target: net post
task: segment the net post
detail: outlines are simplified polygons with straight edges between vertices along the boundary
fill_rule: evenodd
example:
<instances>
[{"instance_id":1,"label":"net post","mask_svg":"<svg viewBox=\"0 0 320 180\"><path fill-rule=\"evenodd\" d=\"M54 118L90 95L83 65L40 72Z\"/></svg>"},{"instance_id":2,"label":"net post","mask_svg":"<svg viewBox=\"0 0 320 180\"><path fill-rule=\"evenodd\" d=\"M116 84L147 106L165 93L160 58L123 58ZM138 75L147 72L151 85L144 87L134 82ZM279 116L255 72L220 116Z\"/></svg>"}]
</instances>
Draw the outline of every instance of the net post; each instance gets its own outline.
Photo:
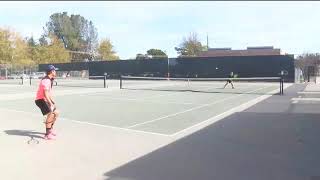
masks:
<instances>
[{"instance_id":1,"label":"net post","mask_svg":"<svg viewBox=\"0 0 320 180\"><path fill-rule=\"evenodd\" d=\"M122 75L120 73L120 80L119 78L120 82L120 89L122 89Z\"/></svg>"},{"instance_id":2,"label":"net post","mask_svg":"<svg viewBox=\"0 0 320 180\"><path fill-rule=\"evenodd\" d=\"M282 71L280 71L280 77L279 75L280 80L279 78L280 88L280 95L283 95L283 82L282 81L284 72Z\"/></svg>"},{"instance_id":3,"label":"net post","mask_svg":"<svg viewBox=\"0 0 320 180\"><path fill-rule=\"evenodd\" d=\"M282 90L281 85L282 87L281 81L281 77L279 80L280 85L279 83L280 86L279 95L282 95Z\"/></svg>"},{"instance_id":4,"label":"net post","mask_svg":"<svg viewBox=\"0 0 320 180\"><path fill-rule=\"evenodd\" d=\"M106 81L107 75L104 75L104 88L106 88Z\"/></svg>"},{"instance_id":5,"label":"net post","mask_svg":"<svg viewBox=\"0 0 320 180\"><path fill-rule=\"evenodd\" d=\"M283 95L283 77L280 77L280 81L279 79L280 85L280 95Z\"/></svg>"},{"instance_id":6,"label":"net post","mask_svg":"<svg viewBox=\"0 0 320 180\"><path fill-rule=\"evenodd\" d=\"M32 77L30 75L29 80L30 87L32 84Z\"/></svg>"},{"instance_id":7,"label":"net post","mask_svg":"<svg viewBox=\"0 0 320 180\"><path fill-rule=\"evenodd\" d=\"M281 77L282 91L282 96L284 93L284 77Z\"/></svg>"},{"instance_id":8,"label":"net post","mask_svg":"<svg viewBox=\"0 0 320 180\"><path fill-rule=\"evenodd\" d=\"M24 80L22 75L20 78L21 78L21 85L25 84L24 83Z\"/></svg>"},{"instance_id":9,"label":"net post","mask_svg":"<svg viewBox=\"0 0 320 180\"><path fill-rule=\"evenodd\" d=\"M280 76L280 81L279 79L280 85L280 95L283 95L284 93L284 80L283 76Z\"/></svg>"}]
</instances>

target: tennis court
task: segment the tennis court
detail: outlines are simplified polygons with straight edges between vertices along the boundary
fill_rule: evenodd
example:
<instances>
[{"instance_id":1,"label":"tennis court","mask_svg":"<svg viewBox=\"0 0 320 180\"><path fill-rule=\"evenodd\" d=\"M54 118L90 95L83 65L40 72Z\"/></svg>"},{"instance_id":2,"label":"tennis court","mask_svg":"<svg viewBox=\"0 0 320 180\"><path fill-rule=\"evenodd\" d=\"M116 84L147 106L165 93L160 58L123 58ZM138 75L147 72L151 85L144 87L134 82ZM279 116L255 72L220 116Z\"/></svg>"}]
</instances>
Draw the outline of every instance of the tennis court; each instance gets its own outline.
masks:
<instances>
[{"instance_id":1,"label":"tennis court","mask_svg":"<svg viewBox=\"0 0 320 180\"><path fill-rule=\"evenodd\" d=\"M2 178L11 177L18 179L24 178L31 179L40 179L47 178L46 172L53 169L58 173L50 175L50 179L102 179L105 172L112 170L180 139L218 121L234 112L241 111L271 96L279 96L279 83L234 82L235 90L228 86L223 90L224 82L203 82L199 84L184 82L177 84L172 81L168 82L151 82L142 80L129 82L123 81L123 89L120 89L120 80L107 80L108 88L98 87L86 88L86 82L92 80L72 80L70 84L80 84L73 87L69 86L59 86L59 79L58 85L54 87L54 97L61 116L58 120L56 127L58 134L57 140L48 142L42 139L44 130L43 123L43 117L33 102L37 87L37 83L17 85L0 84L1 96L0 110L2 117L0 138L4 145L0 166L7 169L15 169L15 164L20 163L18 175L14 170L2 173ZM53 162L52 167L44 167L43 163ZM102 85L104 81L94 80L94 84ZM291 85L285 84L284 89Z\"/></svg>"},{"instance_id":2,"label":"tennis court","mask_svg":"<svg viewBox=\"0 0 320 180\"><path fill-rule=\"evenodd\" d=\"M130 82L135 87L153 87L153 89L118 89L119 81L110 79L108 83L111 88L102 88L90 89L90 91L82 91L87 88L63 87L57 86L55 99L60 110L62 118L99 125L117 127L132 130L171 136L207 121L211 118L215 117L253 101L262 96L266 97L280 92L278 83L239 83L235 82L235 90L228 86L223 90L224 82L207 82L188 86L193 86L193 90L189 91L187 86L183 91L181 85L171 84L169 90L164 90L168 87L166 82L164 86L161 82L154 82L150 85L146 80ZM37 108L34 105L34 95L29 93L22 99L8 100L1 104L0 108L5 108L34 113L39 113ZM17 88L23 91L35 91L35 86L29 86L25 85L20 87L9 88L11 92L17 92ZM89 80L81 82L84 87L88 81L94 81L94 84L101 84L102 81L96 80ZM74 84L73 80L70 84Z\"/></svg>"}]
</instances>

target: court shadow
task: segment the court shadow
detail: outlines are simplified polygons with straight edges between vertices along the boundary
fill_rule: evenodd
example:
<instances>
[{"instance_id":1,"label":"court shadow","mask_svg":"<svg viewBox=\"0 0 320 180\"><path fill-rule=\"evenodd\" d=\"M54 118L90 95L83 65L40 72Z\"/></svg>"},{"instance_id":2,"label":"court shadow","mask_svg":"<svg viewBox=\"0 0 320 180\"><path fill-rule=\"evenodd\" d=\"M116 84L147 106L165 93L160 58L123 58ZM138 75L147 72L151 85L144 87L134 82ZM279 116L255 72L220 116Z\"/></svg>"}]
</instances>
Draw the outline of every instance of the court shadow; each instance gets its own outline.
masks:
<instances>
[{"instance_id":1,"label":"court shadow","mask_svg":"<svg viewBox=\"0 0 320 180\"><path fill-rule=\"evenodd\" d=\"M33 139L35 138L42 139L44 138L42 137L46 134L44 133L34 131L26 130L5 130L4 132L8 135L22 136L29 137Z\"/></svg>"},{"instance_id":2,"label":"court shadow","mask_svg":"<svg viewBox=\"0 0 320 180\"><path fill-rule=\"evenodd\" d=\"M314 180L320 177L320 142L319 138L320 134L320 117L319 106L315 107L294 105L290 105L290 99L298 94L295 93L305 87L302 86L295 86L288 88L288 94L280 98L274 96L242 112L235 113L196 132L134 160L115 169L104 173L105 180L199 180L272 180L281 180L285 179L296 180ZM310 113L306 113L307 109Z\"/></svg>"},{"instance_id":3,"label":"court shadow","mask_svg":"<svg viewBox=\"0 0 320 180\"><path fill-rule=\"evenodd\" d=\"M115 169L104 174L106 180L182 180L193 180L197 179L206 180L220 179L227 180L246 180L250 179L267 180L273 179L310 180L310 178L320 176L320 142L319 138L320 132L320 114L304 114L270 113L240 112L232 115L193 134L188 136Z\"/></svg>"}]
</instances>

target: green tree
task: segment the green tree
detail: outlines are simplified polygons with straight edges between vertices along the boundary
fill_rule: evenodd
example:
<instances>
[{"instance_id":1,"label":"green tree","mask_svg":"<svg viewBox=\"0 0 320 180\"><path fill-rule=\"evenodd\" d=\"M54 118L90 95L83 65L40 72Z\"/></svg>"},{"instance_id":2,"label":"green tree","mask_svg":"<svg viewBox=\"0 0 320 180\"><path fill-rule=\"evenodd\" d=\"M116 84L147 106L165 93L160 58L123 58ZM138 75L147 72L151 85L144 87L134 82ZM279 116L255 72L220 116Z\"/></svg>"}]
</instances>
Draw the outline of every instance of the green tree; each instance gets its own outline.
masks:
<instances>
[{"instance_id":1,"label":"green tree","mask_svg":"<svg viewBox=\"0 0 320 180\"><path fill-rule=\"evenodd\" d=\"M45 35L41 35L41 37L39 39L39 45L43 46L47 46L48 44L48 43L47 39Z\"/></svg>"},{"instance_id":2,"label":"green tree","mask_svg":"<svg viewBox=\"0 0 320 180\"><path fill-rule=\"evenodd\" d=\"M17 32L14 37L13 52L12 64L22 67L29 67L35 64L34 63L31 58L29 52L28 42L21 37Z\"/></svg>"},{"instance_id":3,"label":"green tree","mask_svg":"<svg viewBox=\"0 0 320 180\"><path fill-rule=\"evenodd\" d=\"M47 44L37 44L33 37L28 38L24 38L18 33L8 29L4 29L0 28L0 63L10 65L12 72L22 72L22 69L25 73L29 73L30 68L35 68L36 64L43 63L56 63L69 62L69 52L64 48L64 44L56 36L52 35L49 36L48 40L46 40Z\"/></svg>"},{"instance_id":4,"label":"green tree","mask_svg":"<svg viewBox=\"0 0 320 180\"><path fill-rule=\"evenodd\" d=\"M22 36L18 33L12 30L8 29L0 29L0 63L3 64L10 64L19 67L30 66L34 64L34 63L30 57L29 54L28 44L26 40L22 38Z\"/></svg>"},{"instance_id":5,"label":"green tree","mask_svg":"<svg viewBox=\"0 0 320 180\"><path fill-rule=\"evenodd\" d=\"M36 41L35 41L33 36L32 35L29 39L27 36L26 40L28 44L28 46L32 47L36 47L37 45Z\"/></svg>"},{"instance_id":6,"label":"green tree","mask_svg":"<svg viewBox=\"0 0 320 180\"><path fill-rule=\"evenodd\" d=\"M147 55L151 56L153 58L166 58L168 57L166 53L159 49L150 49L147 51Z\"/></svg>"},{"instance_id":7,"label":"green tree","mask_svg":"<svg viewBox=\"0 0 320 180\"><path fill-rule=\"evenodd\" d=\"M97 42L98 35L97 30L94 26L92 21L89 21L83 17L79 15L73 15L69 16L66 11L62 13L55 13L50 16L50 20L46 24L45 33L44 35L48 37L50 34L54 34L56 36L63 42L65 49L72 51L95 52L97 47L98 41Z\"/></svg>"},{"instance_id":8,"label":"green tree","mask_svg":"<svg viewBox=\"0 0 320 180\"><path fill-rule=\"evenodd\" d=\"M116 54L115 49L114 51L114 47L111 42L110 39L106 38L102 40L101 41L98 48L98 53L99 53L101 58L103 59L101 60L108 60L110 61L115 60L119 60L119 58Z\"/></svg>"},{"instance_id":9,"label":"green tree","mask_svg":"<svg viewBox=\"0 0 320 180\"><path fill-rule=\"evenodd\" d=\"M179 47L175 47L175 49L180 57L183 56L197 56L199 55L201 51L205 50L206 47L202 45L198 37L197 33L190 33L189 37L186 38L184 37L182 42Z\"/></svg>"},{"instance_id":10,"label":"green tree","mask_svg":"<svg viewBox=\"0 0 320 180\"><path fill-rule=\"evenodd\" d=\"M65 49L64 46L63 42L57 37L53 35L51 35L50 38L50 43L47 45L40 45L36 47L35 52L35 59L36 63L40 64L41 62L42 64L49 63L63 63L70 62L70 55L68 51L68 50Z\"/></svg>"},{"instance_id":11,"label":"green tree","mask_svg":"<svg viewBox=\"0 0 320 180\"><path fill-rule=\"evenodd\" d=\"M0 64L8 64L12 63L13 53L13 43L11 39L13 34L9 29L6 29L0 28Z\"/></svg>"},{"instance_id":12,"label":"green tree","mask_svg":"<svg viewBox=\"0 0 320 180\"><path fill-rule=\"evenodd\" d=\"M39 46L35 40L34 40L33 36L29 37L31 38L27 37L26 40L28 46L27 49L28 47L28 52L29 56L34 63L38 60L36 60L38 47Z\"/></svg>"},{"instance_id":13,"label":"green tree","mask_svg":"<svg viewBox=\"0 0 320 180\"><path fill-rule=\"evenodd\" d=\"M86 29L84 36L85 36L85 41L86 47L85 47L86 49L85 50L86 52L95 53L98 47L98 37L97 30L94 26L92 21L90 21L87 26L89 26Z\"/></svg>"},{"instance_id":14,"label":"green tree","mask_svg":"<svg viewBox=\"0 0 320 180\"><path fill-rule=\"evenodd\" d=\"M136 55L136 60L143 60L150 59L148 55L147 54L143 54L139 53Z\"/></svg>"}]
</instances>

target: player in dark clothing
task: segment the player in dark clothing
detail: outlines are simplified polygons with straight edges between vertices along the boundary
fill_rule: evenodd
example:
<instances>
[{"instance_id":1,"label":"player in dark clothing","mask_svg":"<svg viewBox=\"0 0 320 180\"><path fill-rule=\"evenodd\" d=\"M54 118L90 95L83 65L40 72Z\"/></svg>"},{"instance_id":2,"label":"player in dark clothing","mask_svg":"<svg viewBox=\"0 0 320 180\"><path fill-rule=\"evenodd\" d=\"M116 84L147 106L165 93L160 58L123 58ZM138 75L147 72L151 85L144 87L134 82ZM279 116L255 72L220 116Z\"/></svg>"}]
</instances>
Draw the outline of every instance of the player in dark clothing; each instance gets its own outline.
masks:
<instances>
[{"instance_id":1,"label":"player in dark clothing","mask_svg":"<svg viewBox=\"0 0 320 180\"><path fill-rule=\"evenodd\" d=\"M234 89L234 86L232 82L232 78L234 78L233 72L232 71L228 77L229 78L223 88L224 88L230 83L232 85L232 89Z\"/></svg>"}]
</instances>

